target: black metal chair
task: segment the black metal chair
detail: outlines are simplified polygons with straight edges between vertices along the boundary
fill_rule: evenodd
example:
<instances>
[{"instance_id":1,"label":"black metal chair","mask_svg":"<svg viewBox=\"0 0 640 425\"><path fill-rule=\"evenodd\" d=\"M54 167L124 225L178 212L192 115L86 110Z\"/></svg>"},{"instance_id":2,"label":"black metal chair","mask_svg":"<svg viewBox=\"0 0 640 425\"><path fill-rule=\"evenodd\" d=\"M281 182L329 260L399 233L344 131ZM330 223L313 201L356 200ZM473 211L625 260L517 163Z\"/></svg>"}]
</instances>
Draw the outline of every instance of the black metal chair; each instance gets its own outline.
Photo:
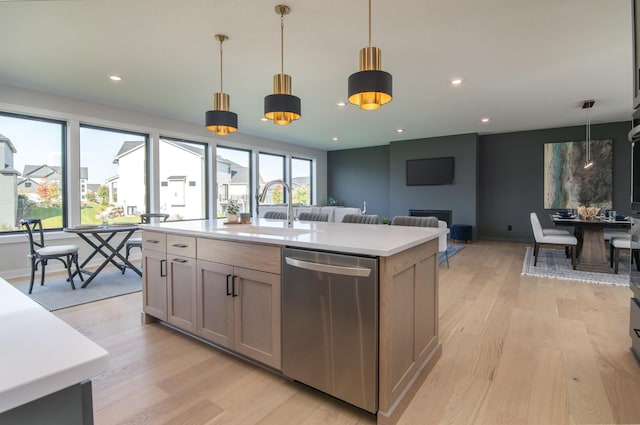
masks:
<instances>
[{"instance_id":1,"label":"black metal chair","mask_svg":"<svg viewBox=\"0 0 640 425\"><path fill-rule=\"evenodd\" d=\"M78 265L78 257L79 247L75 245L55 245L45 246L43 229L41 220L32 218L20 219L20 224L29 239L30 249L29 255L31 264L31 268L29 294L31 294L33 288L35 273L39 265L41 265L41 286L44 286L45 274L45 267L50 259L54 259L63 263L68 274L68 280L75 291L75 286L73 280L73 275L71 269L73 263L76 267L76 273L80 276L80 280L84 281Z\"/></svg>"},{"instance_id":2,"label":"black metal chair","mask_svg":"<svg viewBox=\"0 0 640 425\"><path fill-rule=\"evenodd\" d=\"M163 213L141 213L140 216L140 224L148 223L154 218L158 218L164 222L169 218L169 214ZM142 249L142 238L130 238L126 243L125 247L126 251L126 259L129 260L130 250L133 248L137 248ZM125 269L123 267L123 275Z\"/></svg>"}]
</instances>

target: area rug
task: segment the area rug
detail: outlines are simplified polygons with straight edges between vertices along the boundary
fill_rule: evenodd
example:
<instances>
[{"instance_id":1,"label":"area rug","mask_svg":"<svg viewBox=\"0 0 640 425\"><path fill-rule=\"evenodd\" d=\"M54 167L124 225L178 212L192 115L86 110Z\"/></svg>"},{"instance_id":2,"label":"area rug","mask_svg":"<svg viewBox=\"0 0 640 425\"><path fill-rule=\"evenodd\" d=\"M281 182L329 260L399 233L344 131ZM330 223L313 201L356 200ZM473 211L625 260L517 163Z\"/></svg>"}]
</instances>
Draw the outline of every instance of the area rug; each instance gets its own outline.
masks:
<instances>
[{"instance_id":1,"label":"area rug","mask_svg":"<svg viewBox=\"0 0 640 425\"><path fill-rule=\"evenodd\" d=\"M74 280L76 289L72 290L70 284L66 281L66 277L47 278L43 287L39 282L40 277L37 272L32 293L30 297L48 310L52 311L139 291L142 289L142 278L130 270L126 271L124 275L116 268L103 270L86 288L81 288L82 283L77 276ZM29 281L25 283L16 284L15 287L26 294L29 289Z\"/></svg>"},{"instance_id":2,"label":"area rug","mask_svg":"<svg viewBox=\"0 0 640 425\"><path fill-rule=\"evenodd\" d=\"M629 286L629 259L627 255L621 255L619 265L619 274L603 273L573 270L571 264L571 259L566 257L563 249L547 249L541 248L536 266L534 266L533 251L533 247L527 247L523 263L522 275L585 282L599 284L603 284L625 286Z\"/></svg>"},{"instance_id":3,"label":"area rug","mask_svg":"<svg viewBox=\"0 0 640 425\"><path fill-rule=\"evenodd\" d=\"M451 245L453 246L448 246L447 250L447 254L449 258L450 258L464 248L464 245ZM446 261L447 257L444 251L439 253L439 264L440 264Z\"/></svg>"}]
</instances>

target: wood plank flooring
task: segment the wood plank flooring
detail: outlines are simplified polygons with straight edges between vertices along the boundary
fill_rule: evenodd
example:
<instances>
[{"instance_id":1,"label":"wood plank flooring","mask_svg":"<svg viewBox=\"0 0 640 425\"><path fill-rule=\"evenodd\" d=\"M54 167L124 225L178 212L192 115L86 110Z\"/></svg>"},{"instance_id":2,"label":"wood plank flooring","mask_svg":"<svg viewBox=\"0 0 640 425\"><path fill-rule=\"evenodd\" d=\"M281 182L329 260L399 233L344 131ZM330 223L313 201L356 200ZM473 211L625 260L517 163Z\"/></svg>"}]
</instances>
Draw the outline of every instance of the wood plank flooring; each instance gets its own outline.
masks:
<instances>
[{"instance_id":1,"label":"wood plank flooring","mask_svg":"<svg viewBox=\"0 0 640 425\"><path fill-rule=\"evenodd\" d=\"M469 245L449 260L452 268L440 267L440 336L443 343L443 355L400 420L401 425L432 424L545 424L640 423L640 369L629 350L630 340L628 330L630 289L626 288L520 276L525 248L522 244L480 242ZM109 371L93 379L95 425L126 424L289 424L294 425L375 424L373 416L245 362L157 323L144 325L140 321L141 295L133 294L58 311L57 315L111 352Z\"/></svg>"}]
</instances>

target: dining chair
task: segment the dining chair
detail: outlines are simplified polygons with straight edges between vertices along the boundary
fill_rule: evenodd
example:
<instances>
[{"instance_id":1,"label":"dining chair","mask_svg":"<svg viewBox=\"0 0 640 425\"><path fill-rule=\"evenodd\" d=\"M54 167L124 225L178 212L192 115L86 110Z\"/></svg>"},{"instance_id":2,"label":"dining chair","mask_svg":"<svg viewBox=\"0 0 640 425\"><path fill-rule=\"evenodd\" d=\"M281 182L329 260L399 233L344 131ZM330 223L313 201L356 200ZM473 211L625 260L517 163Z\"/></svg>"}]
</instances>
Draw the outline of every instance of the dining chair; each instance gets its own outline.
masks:
<instances>
[{"instance_id":1,"label":"dining chair","mask_svg":"<svg viewBox=\"0 0 640 425\"><path fill-rule=\"evenodd\" d=\"M533 256L534 254L534 266L536 266L539 255L539 251L542 246L556 246L560 245L564 247L567 256L570 250L572 264L572 268L576 270L576 256L577 238L569 233L568 230L548 228L542 228L536 212L530 212L530 219L535 240Z\"/></svg>"},{"instance_id":2,"label":"dining chair","mask_svg":"<svg viewBox=\"0 0 640 425\"><path fill-rule=\"evenodd\" d=\"M287 219L287 215L286 211L268 211L264 213L263 218L268 219L274 219L285 220Z\"/></svg>"},{"instance_id":3,"label":"dining chair","mask_svg":"<svg viewBox=\"0 0 640 425\"><path fill-rule=\"evenodd\" d=\"M327 222L328 220L328 214L317 213L305 212L300 212L298 216L298 220L301 221L310 221Z\"/></svg>"},{"instance_id":4,"label":"dining chair","mask_svg":"<svg viewBox=\"0 0 640 425\"><path fill-rule=\"evenodd\" d=\"M447 229L447 225L445 221L440 220L436 217L399 216L395 216L392 220L391 225L426 227L435 227L443 229ZM439 236L439 247L438 249L440 253L444 253L448 269L449 268L448 247L448 237L446 233Z\"/></svg>"},{"instance_id":5,"label":"dining chair","mask_svg":"<svg viewBox=\"0 0 640 425\"><path fill-rule=\"evenodd\" d=\"M140 224L150 223L153 218L159 218L163 223L169 218L169 214L163 213L140 213ZM125 257L128 261L129 258L131 248L137 248L142 249L142 237L138 238L131 238L127 241L125 245L126 253ZM123 269L123 275L125 270Z\"/></svg>"},{"instance_id":6,"label":"dining chair","mask_svg":"<svg viewBox=\"0 0 640 425\"><path fill-rule=\"evenodd\" d=\"M370 224L380 224L380 219L379 215L354 214L346 214L342 219L342 223L349 223Z\"/></svg>"},{"instance_id":7,"label":"dining chair","mask_svg":"<svg viewBox=\"0 0 640 425\"><path fill-rule=\"evenodd\" d=\"M610 264L616 274L619 272L619 257L621 249L629 250L631 258L631 265L635 259L635 261L637 270L640 271L640 226L633 218L631 219L632 225L631 229L627 236L617 237L612 238L610 242Z\"/></svg>"},{"instance_id":8,"label":"dining chair","mask_svg":"<svg viewBox=\"0 0 640 425\"><path fill-rule=\"evenodd\" d=\"M35 273L39 265L41 265L41 278L40 283L43 287L45 278L45 267L48 263L48 260L54 259L62 262L68 274L68 281L70 282L71 288L75 290L71 268L74 263L76 267L76 273L80 276L80 280L83 281L82 273L80 271L78 263L78 257L79 247L75 245L55 245L45 246L44 233L41 220L33 218L25 218L20 220L20 224L29 239L30 252L29 253L31 270L30 277L30 284L28 293L31 295L33 288Z\"/></svg>"}]
</instances>

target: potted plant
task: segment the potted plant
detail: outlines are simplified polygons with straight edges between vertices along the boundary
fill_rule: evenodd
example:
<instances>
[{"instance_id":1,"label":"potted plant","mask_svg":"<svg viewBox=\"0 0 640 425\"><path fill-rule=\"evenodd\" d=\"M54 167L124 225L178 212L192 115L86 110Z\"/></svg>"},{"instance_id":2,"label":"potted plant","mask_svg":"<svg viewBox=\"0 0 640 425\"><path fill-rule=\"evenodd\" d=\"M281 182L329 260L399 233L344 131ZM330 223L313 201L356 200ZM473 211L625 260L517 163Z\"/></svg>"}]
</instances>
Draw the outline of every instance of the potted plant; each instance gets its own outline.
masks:
<instances>
[{"instance_id":1,"label":"potted plant","mask_svg":"<svg viewBox=\"0 0 640 425\"><path fill-rule=\"evenodd\" d=\"M239 207L234 200L230 200L226 208L226 212L227 222L232 222L234 223L238 221L238 217Z\"/></svg>"}]
</instances>

